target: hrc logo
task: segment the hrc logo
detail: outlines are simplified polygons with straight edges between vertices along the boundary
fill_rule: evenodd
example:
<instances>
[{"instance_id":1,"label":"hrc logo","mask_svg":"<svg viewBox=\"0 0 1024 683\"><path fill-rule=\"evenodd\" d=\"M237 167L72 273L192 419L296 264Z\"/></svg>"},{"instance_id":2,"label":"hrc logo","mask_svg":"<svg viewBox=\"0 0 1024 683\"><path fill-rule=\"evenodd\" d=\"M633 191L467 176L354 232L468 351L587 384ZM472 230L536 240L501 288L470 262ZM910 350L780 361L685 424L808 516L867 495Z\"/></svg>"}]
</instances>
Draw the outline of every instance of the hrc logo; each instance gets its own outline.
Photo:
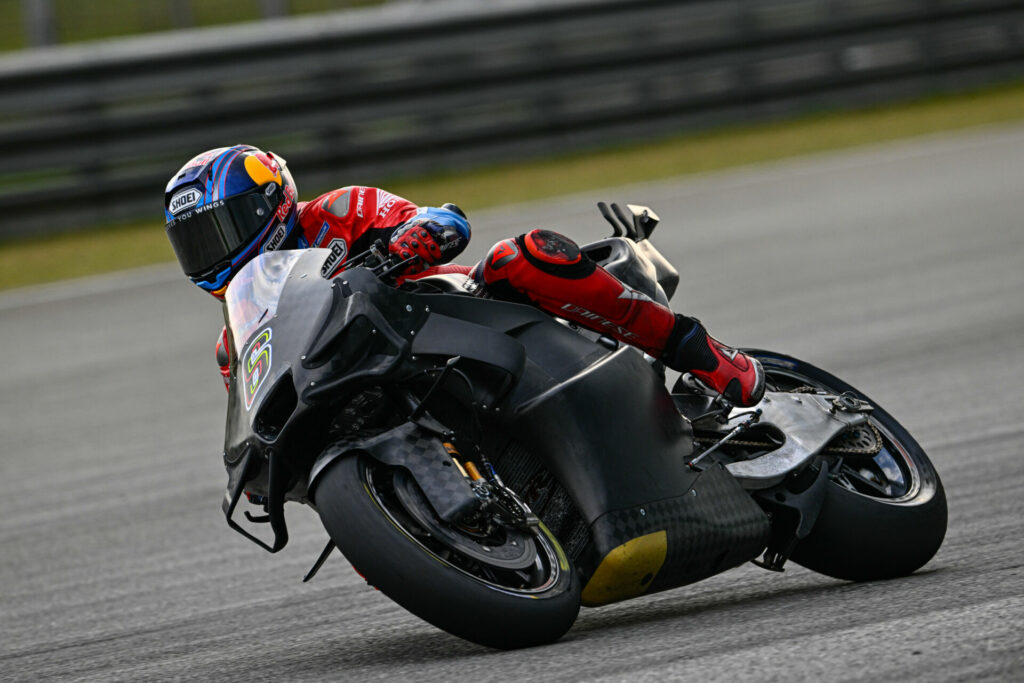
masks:
<instances>
[{"instance_id":1,"label":"hrc logo","mask_svg":"<svg viewBox=\"0 0 1024 683\"><path fill-rule=\"evenodd\" d=\"M268 375L271 366L272 356L272 348L270 342L272 330L267 328L252 342L245 360L242 364L243 389L247 411L251 409L256 394Z\"/></svg>"}]
</instances>

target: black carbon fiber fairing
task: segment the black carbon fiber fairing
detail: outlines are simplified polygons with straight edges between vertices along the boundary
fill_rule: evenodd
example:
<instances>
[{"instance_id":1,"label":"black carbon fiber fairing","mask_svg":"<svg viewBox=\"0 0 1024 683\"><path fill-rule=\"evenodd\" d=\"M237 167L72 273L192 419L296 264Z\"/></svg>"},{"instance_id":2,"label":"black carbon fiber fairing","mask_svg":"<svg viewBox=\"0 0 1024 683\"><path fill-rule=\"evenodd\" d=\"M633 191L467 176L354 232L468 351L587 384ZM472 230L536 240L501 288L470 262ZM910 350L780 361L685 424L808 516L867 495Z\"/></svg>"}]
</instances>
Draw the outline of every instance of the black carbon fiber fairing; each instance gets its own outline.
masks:
<instances>
[{"instance_id":1,"label":"black carbon fiber fairing","mask_svg":"<svg viewBox=\"0 0 1024 683\"><path fill-rule=\"evenodd\" d=\"M604 587L589 586L589 604L600 604L693 583L755 558L764 549L769 537L769 520L762 510L727 471L717 465L701 473L686 492L678 496L607 512L590 524L592 542L577 563L585 584L595 577L595 572L606 558L632 540L663 532L665 545L661 564L635 576L635 586L617 585L619 592L605 592L604 599L600 599ZM634 559L616 556L618 580L629 583L628 568Z\"/></svg>"}]
</instances>

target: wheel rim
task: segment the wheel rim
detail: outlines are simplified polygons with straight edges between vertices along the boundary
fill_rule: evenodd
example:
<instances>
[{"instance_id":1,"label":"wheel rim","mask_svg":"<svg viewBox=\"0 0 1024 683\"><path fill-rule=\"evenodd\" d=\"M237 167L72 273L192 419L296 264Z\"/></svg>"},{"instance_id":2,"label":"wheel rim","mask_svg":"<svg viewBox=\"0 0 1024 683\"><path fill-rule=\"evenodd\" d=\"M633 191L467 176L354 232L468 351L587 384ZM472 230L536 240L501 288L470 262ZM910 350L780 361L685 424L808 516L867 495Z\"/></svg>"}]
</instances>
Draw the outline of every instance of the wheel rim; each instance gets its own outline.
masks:
<instances>
[{"instance_id":1,"label":"wheel rim","mask_svg":"<svg viewBox=\"0 0 1024 683\"><path fill-rule=\"evenodd\" d=\"M375 504L396 529L423 551L439 562L493 589L515 595L535 595L549 590L559 582L563 569L568 570L564 557L543 525L527 534L519 530L510 529L509 538L527 538L534 545L533 562L523 569L512 569L485 561L480 553L466 552L466 545L449 543L452 534L461 535L465 544L486 545L481 539L486 537L479 531L446 524L430 511L434 525L446 525L448 534L435 534L436 527L425 528L423 507L429 509L429 505L424 498L419 510L412 512L406 507L408 496L397 493L398 470L361 462L360 472L366 492Z\"/></svg>"},{"instance_id":2,"label":"wheel rim","mask_svg":"<svg viewBox=\"0 0 1024 683\"><path fill-rule=\"evenodd\" d=\"M844 457L826 454L821 456L829 465L831 480L852 493L895 504L907 503L916 499L921 492L923 483L920 469L907 448L888 426L873 416L868 416L869 423L879 431L882 441L880 452L872 456L862 456ZM775 367L765 363L766 382L770 390L791 391L801 386L808 386L838 394L848 390L807 376L794 370Z\"/></svg>"}]
</instances>

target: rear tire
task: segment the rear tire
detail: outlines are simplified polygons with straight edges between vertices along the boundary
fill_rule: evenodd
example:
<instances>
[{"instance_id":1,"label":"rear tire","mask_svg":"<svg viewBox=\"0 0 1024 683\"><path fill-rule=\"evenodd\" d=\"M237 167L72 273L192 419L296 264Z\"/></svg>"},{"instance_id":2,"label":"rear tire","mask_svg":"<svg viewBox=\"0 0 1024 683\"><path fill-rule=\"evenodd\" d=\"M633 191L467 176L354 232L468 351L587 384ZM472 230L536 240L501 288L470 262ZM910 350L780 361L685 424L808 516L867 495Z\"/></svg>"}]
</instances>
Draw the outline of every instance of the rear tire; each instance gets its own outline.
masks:
<instances>
[{"instance_id":1,"label":"rear tire","mask_svg":"<svg viewBox=\"0 0 1024 683\"><path fill-rule=\"evenodd\" d=\"M875 406L869 421L882 433L883 450L869 461L851 459L855 467L865 467L872 480L890 477L882 481L889 494L880 490L873 493L870 485L864 484L858 489L856 476L843 478L841 465L834 456L824 456L822 461L836 473L829 478L821 512L809 536L798 544L791 557L793 561L809 569L836 578L857 581L886 579L908 575L927 563L941 547L947 526L947 506L943 487L934 467L921 447L903 427L874 401L833 375L797 359L762 350L746 350L762 362L769 387L787 388L801 383L836 393L849 392Z\"/></svg>"},{"instance_id":2,"label":"rear tire","mask_svg":"<svg viewBox=\"0 0 1024 683\"><path fill-rule=\"evenodd\" d=\"M449 633L482 645L506 650L555 642L572 626L580 607L580 586L576 574L557 541L543 526L530 532L536 551L535 567L515 572L487 565L464 554L421 527L423 506L419 506L420 522L405 508L400 496L395 495L395 481L405 471L384 466L366 456L354 454L334 462L323 475L314 493L315 503L324 525L339 549L365 579L407 610ZM478 542L480 538L447 524L446 531L462 534L464 543ZM444 525L435 515L430 523Z\"/></svg>"}]
</instances>

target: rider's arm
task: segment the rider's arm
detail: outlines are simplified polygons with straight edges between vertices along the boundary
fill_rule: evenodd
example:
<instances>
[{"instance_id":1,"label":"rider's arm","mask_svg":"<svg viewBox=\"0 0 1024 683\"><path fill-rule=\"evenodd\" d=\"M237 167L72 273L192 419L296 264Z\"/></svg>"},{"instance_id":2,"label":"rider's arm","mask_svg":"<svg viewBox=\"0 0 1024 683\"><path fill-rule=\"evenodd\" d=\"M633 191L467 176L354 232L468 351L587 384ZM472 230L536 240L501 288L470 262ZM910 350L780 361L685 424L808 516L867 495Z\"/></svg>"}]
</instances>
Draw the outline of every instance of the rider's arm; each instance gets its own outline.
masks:
<instances>
[{"instance_id":1,"label":"rider's arm","mask_svg":"<svg viewBox=\"0 0 1024 683\"><path fill-rule=\"evenodd\" d=\"M329 265L333 269L342 264L346 258L366 250L378 239L388 242L395 229L416 215L418 207L408 200L380 189L363 186L348 186L324 194L300 207L299 220L305 237L310 247L329 248L334 254Z\"/></svg>"},{"instance_id":2,"label":"rider's arm","mask_svg":"<svg viewBox=\"0 0 1024 683\"><path fill-rule=\"evenodd\" d=\"M380 239L387 243L397 227L403 224L416 214L418 207L409 201L380 189L363 186L348 186L324 194L307 203L300 204L299 219L307 246L331 249L335 253L329 260L330 268L335 271L349 255L358 254L371 246L375 240ZM217 361L226 389L230 378L230 364L226 328L218 336L216 351Z\"/></svg>"}]
</instances>

